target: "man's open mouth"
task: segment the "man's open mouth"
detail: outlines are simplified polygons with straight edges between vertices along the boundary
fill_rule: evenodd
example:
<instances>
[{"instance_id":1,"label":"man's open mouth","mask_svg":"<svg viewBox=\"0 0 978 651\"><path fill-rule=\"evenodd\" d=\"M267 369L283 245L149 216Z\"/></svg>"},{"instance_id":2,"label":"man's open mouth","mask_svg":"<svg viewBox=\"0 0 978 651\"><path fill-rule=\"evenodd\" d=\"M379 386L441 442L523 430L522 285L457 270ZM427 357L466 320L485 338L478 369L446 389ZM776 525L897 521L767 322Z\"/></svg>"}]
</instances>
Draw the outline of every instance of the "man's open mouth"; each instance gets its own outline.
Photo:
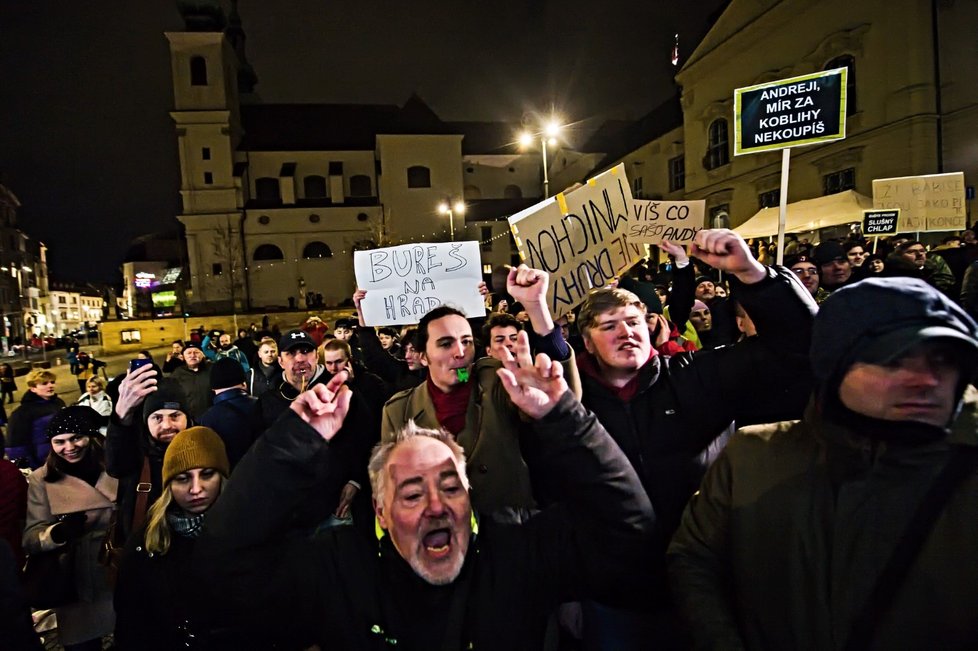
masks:
<instances>
[{"instance_id":1,"label":"man's open mouth","mask_svg":"<svg viewBox=\"0 0 978 651\"><path fill-rule=\"evenodd\" d=\"M451 543L451 530L447 528L439 528L428 532L421 538L426 551L431 555L440 556L448 553Z\"/></svg>"}]
</instances>

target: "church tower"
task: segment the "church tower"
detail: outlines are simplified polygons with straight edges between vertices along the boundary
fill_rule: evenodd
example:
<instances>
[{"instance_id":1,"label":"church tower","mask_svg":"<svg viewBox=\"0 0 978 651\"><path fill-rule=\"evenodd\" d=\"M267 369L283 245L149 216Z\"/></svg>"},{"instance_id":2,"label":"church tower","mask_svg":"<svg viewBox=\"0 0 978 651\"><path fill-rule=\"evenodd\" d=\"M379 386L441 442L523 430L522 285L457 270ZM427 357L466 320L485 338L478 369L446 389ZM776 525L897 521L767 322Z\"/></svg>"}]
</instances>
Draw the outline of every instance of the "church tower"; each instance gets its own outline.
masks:
<instances>
[{"instance_id":1,"label":"church tower","mask_svg":"<svg viewBox=\"0 0 978 651\"><path fill-rule=\"evenodd\" d=\"M246 286L241 229L244 216L241 178L235 176L235 153L242 137L239 106L239 81L241 73L238 54L224 32L225 22L223 11L215 2L178 2L185 24L185 31L166 33L170 48L175 110L170 113L175 124L181 173L182 213L177 217L185 225L191 278L189 302L199 307L221 309L246 307ZM235 5L236 31L243 59L244 38ZM243 78L254 86L255 76L249 65Z\"/></svg>"}]
</instances>

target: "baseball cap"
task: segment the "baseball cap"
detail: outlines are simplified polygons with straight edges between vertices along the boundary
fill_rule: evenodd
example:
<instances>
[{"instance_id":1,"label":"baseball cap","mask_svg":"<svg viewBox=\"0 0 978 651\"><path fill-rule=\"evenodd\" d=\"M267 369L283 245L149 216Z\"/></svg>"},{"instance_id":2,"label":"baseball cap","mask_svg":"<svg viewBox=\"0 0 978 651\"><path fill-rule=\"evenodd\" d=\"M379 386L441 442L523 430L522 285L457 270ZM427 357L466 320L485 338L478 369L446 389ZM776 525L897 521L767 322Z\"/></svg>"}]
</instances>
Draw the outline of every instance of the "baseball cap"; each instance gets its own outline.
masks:
<instances>
[{"instance_id":1,"label":"baseball cap","mask_svg":"<svg viewBox=\"0 0 978 651\"><path fill-rule=\"evenodd\" d=\"M304 331L299 329L294 329L287 332L280 338L278 347L280 352L284 352L289 351L301 346L311 349L316 349L316 344L312 337Z\"/></svg>"}]
</instances>

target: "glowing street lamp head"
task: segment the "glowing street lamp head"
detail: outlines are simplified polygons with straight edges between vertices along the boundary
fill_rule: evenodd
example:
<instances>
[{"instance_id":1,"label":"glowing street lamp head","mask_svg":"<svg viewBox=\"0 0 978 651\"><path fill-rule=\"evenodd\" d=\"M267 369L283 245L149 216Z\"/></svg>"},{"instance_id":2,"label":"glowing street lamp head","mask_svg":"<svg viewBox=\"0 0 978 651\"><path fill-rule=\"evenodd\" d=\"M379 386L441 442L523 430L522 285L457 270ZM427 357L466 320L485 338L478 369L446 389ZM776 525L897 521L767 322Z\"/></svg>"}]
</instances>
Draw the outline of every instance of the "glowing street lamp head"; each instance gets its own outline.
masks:
<instances>
[{"instance_id":1,"label":"glowing street lamp head","mask_svg":"<svg viewBox=\"0 0 978 651\"><path fill-rule=\"evenodd\" d=\"M461 200L454 203L452 210L457 214L464 214L466 207L465 205Z\"/></svg>"},{"instance_id":2,"label":"glowing street lamp head","mask_svg":"<svg viewBox=\"0 0 978 651\"><path fill-rule=\"evenodd\" d=\"M547 123L544 129L544 134L549 138L554 138L560 134L561 128L560 123L555 119L553 119Z\"/></svg>"},{"instance_id":3,"label":"glowing street lamp head","mask_svg":"<svg viewBox=\"0 0 978 651\"><path fill-rule=\"evenodd\" d=\"M437 209L440 214L448 214L450 211L450 207L447 202L443 202L438 204Z\"/></svg>"},{"instance_id":4,"label":"glowing street lamp head","mask_svg":"<svg viewBox=\"0 0 978 651\"><path fill-rule=\"evenodd\" d=\"M521 147L527 148L533 145L534 139L533 135L530 133L525 131L520 133L518 141Z\"/></svg>"}]
</instances>

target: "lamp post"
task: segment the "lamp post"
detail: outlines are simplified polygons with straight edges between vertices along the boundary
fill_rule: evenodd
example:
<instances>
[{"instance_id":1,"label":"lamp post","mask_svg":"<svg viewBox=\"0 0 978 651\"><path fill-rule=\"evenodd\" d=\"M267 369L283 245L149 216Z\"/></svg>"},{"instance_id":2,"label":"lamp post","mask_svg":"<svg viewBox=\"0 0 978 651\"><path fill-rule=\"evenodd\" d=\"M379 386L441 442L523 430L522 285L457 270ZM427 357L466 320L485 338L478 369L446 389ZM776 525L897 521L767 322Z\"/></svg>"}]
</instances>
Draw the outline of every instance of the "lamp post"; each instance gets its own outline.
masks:
<instances>
[{"instance_id":1,"label":"lamp post","mask_svg":"<svg viewBox=\"0 0 978 651\"><path fill-rule=\"evenodd\" d=\"M539 138L541 150L543 170L543 181L544 199L549 198L549 178L548 171L547 150L548 146L553 147L557 146L557 137L560 133L561 129L559 122L555 119L551 119L540 132L523 131L519 137L519 144L525 149L530 147L537 138Z\"/></svg>"},{"instance_id":2,"label":"lamp post","mask_svg":"<svg viewBox=\"0 0 978 651\"><path fill-rule=\"evenodd\" d=\"M439 204L437 209L440 214L447 214L450 219L450 226L451 240L453 243L455 239L454 224L454 214L464 215L466 207L463 201L459 200L452 202L447 199Z\"/></svg>"}]
</instances>

